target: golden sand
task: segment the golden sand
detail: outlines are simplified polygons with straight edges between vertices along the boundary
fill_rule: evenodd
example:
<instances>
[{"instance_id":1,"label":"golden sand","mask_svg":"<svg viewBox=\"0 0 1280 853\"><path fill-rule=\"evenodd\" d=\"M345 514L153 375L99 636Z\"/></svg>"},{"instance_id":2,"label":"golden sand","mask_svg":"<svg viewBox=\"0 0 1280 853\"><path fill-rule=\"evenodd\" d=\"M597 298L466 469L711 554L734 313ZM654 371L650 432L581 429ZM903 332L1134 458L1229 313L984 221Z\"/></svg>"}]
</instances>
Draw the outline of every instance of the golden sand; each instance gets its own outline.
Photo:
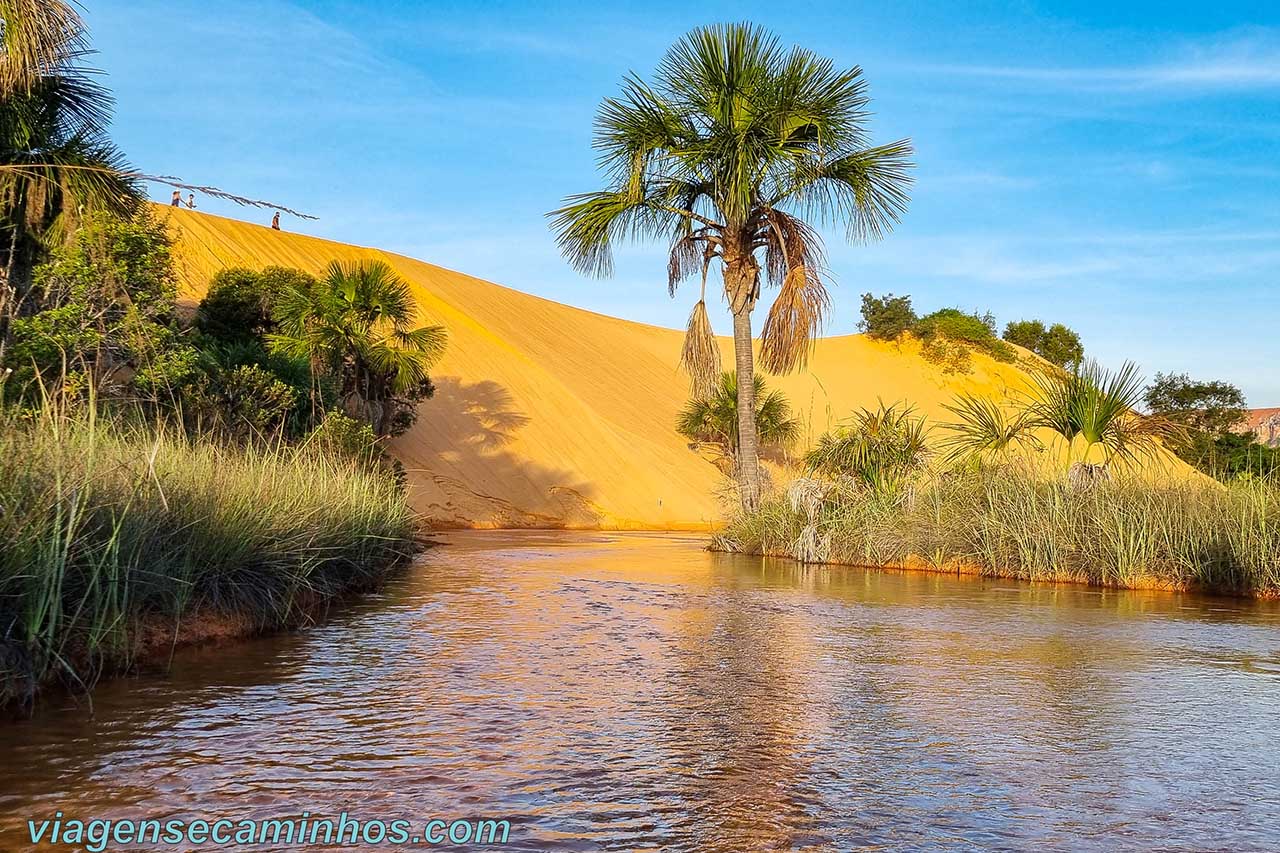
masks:
<instances>
[{"instance_id":1,"label":"golden sand","mask_svg":"<svg viewBox=\"0 0 1280 853\"><path fill-rule=\"evenodd\" d=\"M445 324L450 334L448 353L432 374L438 393L423 404L417 424L390 445L409 473L411 505L436 526L706 529L721 515L716 496L723 478L713 464L688 447L672 426L687 397L687 380L677 369L683 332L613 318L560 304L406 257L295 234L192 211L167 207L184 297L198 299L214 272L224 267L286 265L317 273L331 260L382 259L410 283L425 322ZM1027 383L1022 369L975 352L972 373L951 376L919 356L916 343L890 344L855 335L824 338L817 345L806 370L768 381L785 393L805 425L807 442L858 407L906 400L933 421L948 418L941 406L963 391L1003 398ZM732 341L720 339L724 364L732 365ZM655 284L654 299L667 298Z\"/></svg>"}]
</instances>

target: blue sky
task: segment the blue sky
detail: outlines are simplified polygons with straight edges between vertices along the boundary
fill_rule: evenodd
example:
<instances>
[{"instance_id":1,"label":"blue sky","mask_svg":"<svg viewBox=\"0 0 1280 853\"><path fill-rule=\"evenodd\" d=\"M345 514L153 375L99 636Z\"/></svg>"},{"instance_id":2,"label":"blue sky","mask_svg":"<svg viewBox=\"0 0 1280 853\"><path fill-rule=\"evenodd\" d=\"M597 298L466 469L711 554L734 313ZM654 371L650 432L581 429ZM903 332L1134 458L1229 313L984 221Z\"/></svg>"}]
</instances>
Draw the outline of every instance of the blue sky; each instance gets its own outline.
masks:
<instances>
[{"instance_id":1,"label":"blue sky","mask_svg":"<svg viewBox=\"0 0 1280 853\"><path fill-rule=\"evenodd\" d=\"M876 141L911 137L917 149L916 187L908 217L885 242L851 247L837 231L827 236L836 287L830 334L854 332L862 291L908 293L923 311L948 305L992 310L1000 321L1032 317L1065 322L1080 331L1088 350L1110 366L1132 358L1145 368L1234 381L1256 406L1280 405L1280 339L1275 328L1280 296L1280 7L1270 3L855 3L465 3L133 0L90 4L87 13L101 67L118 100L114 135L136 167L271 200L318 215L318 222L283 219L288 229L396 251L577 306L664 326L683 327L693 295L667 299L662 246L624 247L611 280L583 278L562 262L543 217L565 194L599 187L589 140L595 108L629 70L647 76L671 42L701 23L748 19L866 73L873 102ZM266 223L269 214L203 199L202 209ZM727 313L712 314L718 332L729 332Z\"/></svg>"}]
</instances>

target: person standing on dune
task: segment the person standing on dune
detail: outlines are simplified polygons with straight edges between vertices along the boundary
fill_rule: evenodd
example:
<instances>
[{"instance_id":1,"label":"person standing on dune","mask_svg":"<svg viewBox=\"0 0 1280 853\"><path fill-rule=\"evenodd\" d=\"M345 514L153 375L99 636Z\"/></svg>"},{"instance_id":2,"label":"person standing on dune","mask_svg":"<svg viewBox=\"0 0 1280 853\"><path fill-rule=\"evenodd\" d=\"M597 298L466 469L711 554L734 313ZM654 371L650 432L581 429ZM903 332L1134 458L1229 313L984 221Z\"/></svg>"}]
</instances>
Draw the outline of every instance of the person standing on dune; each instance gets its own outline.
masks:
<instances>
[{"instance_id":1,"label":"person standing on dune","mask_svg":"<svg viewBox=\"0 0 1280 853\"><path fill-rule=\"evenodd\" d=\"M181 195L179 190L174 190L172 196L171 205L175 207L181 207Z\"/></svg>"},{"instance_id":2,"label":"person standing on dune","mask_svg":"<svg viewBox=\"0 0 1280 853\"><path fill-rule=\"evenodd\" d=\"M189 193L187 198L186 205L189 209L195 209L194 193Z\"/></svg>"},{"instance_id":3,"label":"person standing on dune","mask_svg":"<svg viewBox=\"0 0 1280 853\"><path fill-rule=\"evenodd\" d=\"M279 221L280 215L278 211L274 213L271 225L272 229L276 230L280 230L280 226Z\"/></svg>"}]
</instances>

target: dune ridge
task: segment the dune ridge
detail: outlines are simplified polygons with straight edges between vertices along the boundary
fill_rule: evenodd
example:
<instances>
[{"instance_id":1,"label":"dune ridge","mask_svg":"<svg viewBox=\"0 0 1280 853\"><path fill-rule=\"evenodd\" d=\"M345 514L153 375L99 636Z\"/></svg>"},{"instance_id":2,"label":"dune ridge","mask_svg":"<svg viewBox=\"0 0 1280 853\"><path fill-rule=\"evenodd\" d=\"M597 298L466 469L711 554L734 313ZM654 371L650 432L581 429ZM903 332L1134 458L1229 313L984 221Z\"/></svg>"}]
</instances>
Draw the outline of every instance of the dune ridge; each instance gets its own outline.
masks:
<instances>
[{"instance_id":1,"label":"dune ridge","mask_svg":"<svg viewBox=\"0 0 1280 853\"><path fill-rule=\"evenodd\" d=\"M444 527L555 527L621 529L707 529L722 515L716 498L723 477L673 430L674 419L687 397L687 381L677 368L683 332L622 320L557 303L407 257L286 232L195 211L163 207L173 235L183 297L198 300L212 275L221 267L287 265L318 273L330 260L382 259L408 281L426 322L444 323L451 334L448 353L433 374L438 393L423 405L417 425L390 445L409 473L411 506L434 525ZM946 418L943 405L960 392L1000 396L1027 385L1025 371L975 352L972 373L952 376L920 357L916 343L890 344L851 334L819 340L806 369L768 381L787 395L812 439L857 407L907 400L931 420ZM720 339L725 365L732 365L732 340ZM653 298L666 298L657 283Z\"/></svg>"}]
</instances>

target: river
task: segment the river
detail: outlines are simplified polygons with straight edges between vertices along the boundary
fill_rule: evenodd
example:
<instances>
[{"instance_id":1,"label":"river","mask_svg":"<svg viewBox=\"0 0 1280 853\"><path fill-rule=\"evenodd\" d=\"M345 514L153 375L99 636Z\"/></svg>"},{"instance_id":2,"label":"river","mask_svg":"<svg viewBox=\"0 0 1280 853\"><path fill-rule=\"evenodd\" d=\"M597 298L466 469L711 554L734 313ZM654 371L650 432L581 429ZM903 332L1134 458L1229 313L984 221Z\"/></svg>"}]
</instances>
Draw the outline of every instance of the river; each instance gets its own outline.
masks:
<instances>
[{"instance_id":1,"label":"river","mask_svg":"<svg viewBox=\"0 0 1280 853\"><path fill-rule=\"evenodd\" d=\"M179 652L170 672L108 682L94 694L94 717L65 697L48 699L32 719L0 728L0 850L26 850L26 820L54 817L269 817L346 812L362 819L494 818L510 820L509 850L652 849L722 851L769 849L1280 850L1280 607L1267 603L842 568L803 568L787 562L706 553L697 537L649 534L455 533L389 586L305 631Z\"/></svg>"}]
</instances>

